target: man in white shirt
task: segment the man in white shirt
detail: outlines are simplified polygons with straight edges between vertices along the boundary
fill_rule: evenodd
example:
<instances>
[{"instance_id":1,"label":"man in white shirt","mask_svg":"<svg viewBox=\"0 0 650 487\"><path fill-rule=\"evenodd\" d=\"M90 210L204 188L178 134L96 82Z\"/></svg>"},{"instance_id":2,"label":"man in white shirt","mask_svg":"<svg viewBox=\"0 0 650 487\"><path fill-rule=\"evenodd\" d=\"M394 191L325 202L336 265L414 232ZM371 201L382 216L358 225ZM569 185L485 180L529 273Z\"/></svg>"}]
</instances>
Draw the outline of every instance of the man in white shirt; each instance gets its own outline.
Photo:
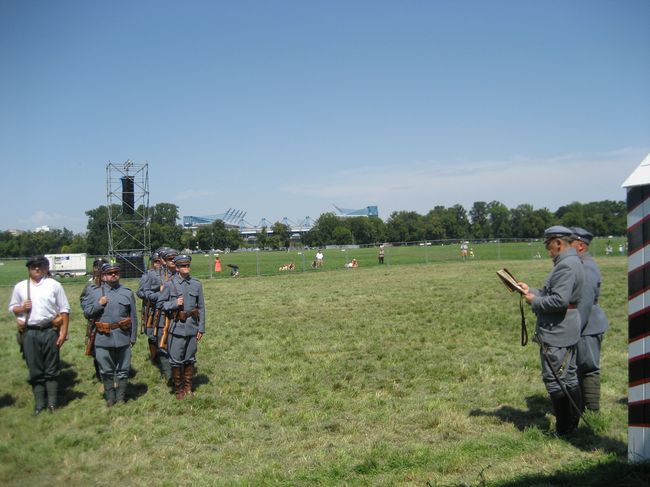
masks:
<instances>
[{"instance_id":1,"label":"man in white shirt","mask_svg":"<svg viewBox=\"0 0 650 487\"><path fill-rule=\"evenodd\" d=\"M59 350L66 338L68 330L70 307L64 291L60 283L49 277L49 261L43 255L29 258L26 264L29 271L29 278L15 285L9 304L9 311L16 316L19 332L18 337L29 372L28 381L32 386L35 402L34 416L38 415L47 408L49 412L53 412L57 405L58 381L60 370Z\"/></svg>"}]
</instances>

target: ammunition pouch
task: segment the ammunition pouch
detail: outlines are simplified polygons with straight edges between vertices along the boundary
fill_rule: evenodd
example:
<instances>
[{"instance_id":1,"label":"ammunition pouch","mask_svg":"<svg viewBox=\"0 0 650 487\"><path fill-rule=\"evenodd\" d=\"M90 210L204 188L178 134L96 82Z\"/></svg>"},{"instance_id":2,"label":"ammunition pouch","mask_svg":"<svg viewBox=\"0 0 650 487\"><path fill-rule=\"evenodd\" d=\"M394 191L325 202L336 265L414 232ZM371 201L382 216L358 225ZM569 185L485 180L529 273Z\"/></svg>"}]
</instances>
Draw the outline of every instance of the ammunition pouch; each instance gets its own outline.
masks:
<instances>
[{"instance_id":1,"label":"ammunition pouch","mask_svg":"<svg viewBox=\"0 0 650 487\"><path fill-rule=\"evenodd\" d=\"M192 317L195 321L198 321L200 315L199 310L199 308L195 308L188 312L183 310L179 310L176 317L177 321L184 322L182 323L186 322L188 317Z\"/></svg>"},{"instance_id":2,"label":"ammunition pouch","mask_svg":"<svg viewBox=\"0 0 650 487\"><path fill-rule=\"evenodd\" d=\"M115 323L111 323L96 321L95 324L98 333L109 334L111 330L120 329L124 331L130 330L132 325L131 322L131 318L126 318Z\"/></svg>"}]
</instances>

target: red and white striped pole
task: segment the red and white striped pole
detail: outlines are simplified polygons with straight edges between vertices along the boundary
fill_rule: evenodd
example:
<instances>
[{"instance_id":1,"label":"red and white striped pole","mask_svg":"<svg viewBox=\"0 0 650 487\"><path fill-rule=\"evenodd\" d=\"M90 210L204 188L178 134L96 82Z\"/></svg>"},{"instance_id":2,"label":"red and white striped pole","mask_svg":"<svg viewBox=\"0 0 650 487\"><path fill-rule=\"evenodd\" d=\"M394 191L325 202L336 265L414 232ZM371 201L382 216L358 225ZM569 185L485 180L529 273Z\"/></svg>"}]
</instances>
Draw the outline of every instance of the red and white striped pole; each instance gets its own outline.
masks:
<instances>
[{"instance_id":1,"label":"red and white striped pole","mask_svg":"<svg viewBox=\"0 0 650 487\"><path fill-rule=\"evenodd\" d=\"M628 290L628 344L629 360L628 364L629 378L628 405L628 461L633 462L642 462L650 459L650 153L628 178L623 185L627 190Z\"/></svg>"}]
</instances>

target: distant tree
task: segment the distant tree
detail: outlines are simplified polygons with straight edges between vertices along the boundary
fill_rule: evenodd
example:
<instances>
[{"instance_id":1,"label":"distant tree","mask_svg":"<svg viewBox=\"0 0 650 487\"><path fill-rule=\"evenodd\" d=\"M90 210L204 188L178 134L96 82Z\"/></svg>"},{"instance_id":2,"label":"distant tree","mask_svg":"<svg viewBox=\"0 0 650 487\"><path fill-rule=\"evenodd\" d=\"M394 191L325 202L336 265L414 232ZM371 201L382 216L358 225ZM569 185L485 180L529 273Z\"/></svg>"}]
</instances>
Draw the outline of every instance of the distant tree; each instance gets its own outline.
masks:
<instances>
[{"instance_id":1,"label":"distant tree","mask_svg":"<svg viewBox=\"0 0 650 487\"><path fill-rule=\"evenodd\" d=\"M273 236L277 237L279 247L290 247L291 231L289 226L285 224L279 222L275 222L271 227L272 233L273 231Z\"/></svg>"},{"instance_id":2,"label":"distant tree","mask_svg":"<svg viewBox=\"0 0 650 487\"><path fill-rule=\"evenodd\" d=\"M412 211L398 211L391 214L386 224L387 228L387 237L390 242L404 242L424 240L424 230L423 217L416 212Z\"/></svg>"},{"instance_id":3,"label":"distant tree","mask_svg":"<svg viewBox=\"0 0 650 487\"><path fill-rule=\"evenodd\" d=\"M259 248L264 249L267 245L268 240L268 236L267 227L265 226L264 225L256 235L256 241Z\"/></svg>"},{"instance_id":4,"label":"distant tree","mask_svg":"<svg viewBox=\"0 0 650 487\"><path fill-rule=\"evenodd\" d=\"M353 243L353 237L352 233L349 228L343 226L339 226L334 229L332 236L334 244L339 245L348 245Z\"/></svg>"},{"instance_id":5,"label":"distant tree","mask_svg":"<svg viewBox=\"0 0 650 487\"><path fill-rule=\"evenodd\" d=\"M209 225L200 226L196 232L196 237L189 243L194 244L193 250L198 243L199 248L205 250L214 248L223 250L227 248L234 250L238 248L241 244L241 238L237 230L230 230L226 228L225 223L221 220L216 220Z\"/></svg>"},{"instance_id":6,"label":"distant tree","mask_svg":"<svg viewBox=\"0 0 650 487\"><path fill-rule=\"evenodd\" d=\"M424 239L429 240L441 240L446 238L445 228L442 223L445 211L445 207L439 206L429 211L423 218L424 224Z\"/></svg>"},{"instance_id":7,"label":"distant tree","mask_svg":"<svg viewBox=\"0 0 650 487\"><path fill-rule=\"evenodd\" d=\"M376 242L375 228L370 219L378 219L375 217L372 218L368 217L354 217L348 219L349 230L353 238L353 242L360 245L369 244Z\"/></svg>"},{"instance_id":8,"label":"distant tree","mask_svg":"<svg viewBox=\"0 0 650 487\"><path fill-rule=\"evenodd\" d=\"M473 237L479 239L488 238L490 229L489 226L489 221L488 206L486 202L481 201L473 202L473 205L469 212L469 216L471 220L470 230Z\"/></svg>"},{"instance_id":9,"label":"distant tree","mask_svg":"<svg viewBox=\"0 0 650 487\"><path fill-rule=\"evenodd\" d=\"M487 204L488 217L490 225L490 229L489 238L507 238L511 237L510 216L510 212L508 208L500 202L496 201L493 201Z\"/></svg>"},{"instance_id":10,"label":"distant tree","mask_svg":"<svg viewBox=\"0 0 650 487\"><path fill-rule=\"evenodd\" d=\"M106 255L108 252L108 210L107 206L103 205L85 212L88 217L86 240L87 238L87 252L92 255Z\"/></svg>"},{"instance_id":11,"label":"distant tree","mask_svg":"<svg viewBox=\"0 0 650 487\"><path fill-rule=\"evenodd\" d=\"M449 239L450 238L470 238L470 225L467 213L463 206L459 204L457 204L448 209L441 223L445 227L445 231Z\"/></svg>"},{"instance_id":12,"label":"distant tree","mask_svg":"<svg viewBox=\"0 0 650 487\"><path fill-rule=\"evenodd\" d=\"M166 226L176 226L178 222L179 216L178 206L171 203L158 203L150 208L150 214L151 222L160 224Z\"/></svg>"}]
</instances>

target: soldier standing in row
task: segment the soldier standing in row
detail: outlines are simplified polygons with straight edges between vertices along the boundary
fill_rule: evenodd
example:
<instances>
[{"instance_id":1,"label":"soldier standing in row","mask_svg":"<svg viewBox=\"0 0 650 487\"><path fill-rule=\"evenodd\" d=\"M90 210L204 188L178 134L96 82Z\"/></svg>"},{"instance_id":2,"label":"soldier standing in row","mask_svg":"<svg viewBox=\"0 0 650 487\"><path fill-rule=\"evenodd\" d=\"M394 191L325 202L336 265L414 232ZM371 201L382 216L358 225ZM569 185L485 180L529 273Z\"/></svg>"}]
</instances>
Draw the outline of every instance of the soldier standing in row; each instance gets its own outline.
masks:
<instances>
[{"instance_id":1,"label":"soldier standing in row","mask_svg":"<svg viewBox=\"0 0 650 487\"><path fill-rule=\"evenodd\" d=\"M100 258L93 261L93 275L80 294L80 306L83 311L83 304L84 300L93 289L98 289L101 284L101 270L103 265L108 262L102 258ZM88 321L87 325L86 336L87 351L86 354L90 353L93 358L96 379L100 382L102 381L98 363L94 355L94 346L93 346L87 342L91 339L92 332L93 334L94 320L89 316L84 316Z\"/></svg>"},{"instance_id":2,"label":"soldier standing in row","mask_svg":"<svg viewBox=\"0 0 650 487\"><path fill-rule=\"evenodd\" d=\"M577 376L576 357L576 346L580 337L581 318L578 309L584 286L584 273L582 263L575 249L571 247L572 231L564 226L554 226L547 229L544 234L545 246L553 260L554 266L541 289L530 288L526 283L519 283L526 293L524 297L537 317L537 321L534 340L540 345L540 356L543 382L551 398L556 417L556 430L558 435L567 435L577 428L580 419L581 397Z\"/></svg>"},{"instance_id":3,"label":"soldier standing in row","mask_svg":"<svg viewBox=\"0 0 650 487\"><path fill-rule=\"evenodd\" d=\"M590 300L581 304L580 309L582 320L581 336L577 348L577 358L578 376L586 409L596 412L600 410L600 352L604 333L608 328L608 322L607 317L598 303L600 294L601 276L598 266L589 252L589 247L594 235L581 227L573 227L573 240L571 245L575 248L583 263L585 275L585 288L588 289Z\"/></svg>"},{"instance_id":4,"label":"soldier standing in row","mask_svg":"<svg viewBox=\"0 0 650 487\"><path fill-rule=\"evenodd\" d=\"M165 284L172 278L176 271L174 259L178 254L177 250L168 247L164 247L158 251L161 258L161 284L156 304L156 310L153 321L154 326L153 330L154 338L157 349L157 353L161 374L170 387L172 384L172 370L170 362L168 350L159 346L165 325L165 314L162 307L161 295Z\"/></svg>"},{"instance_id":5,"label":"soldier standing in row","mask_svg":"<svg viewBox=\"0 0 650 487\"><path fill-rule=\"evenodd\" d=\"M151 363L155 365L158 361L158 351L157 340L154 331L156 327L154 320L156 312L156 306L158 298L162 289L163 277L162 261L159 252L164 249L159 249L152 253L150 259L151 267L141 278L137 292L137 296L142 299L142 325L147 336Z\"/></svg>"},{"instance_id":6,"label":"soldier standing in row","mask_svg":"<svg viewBox=\"0 0 650 487\"><path fill-rule=\"evenodd\" d=\"M60 358L59 351L66 339L68 330L70 307L64 291L60 283L49 277L49 261L42 255L28 259L26 264L29 274L28 279L20 282L14 287L8 308L16 317L19 329L18 337L29 372L28 381L32 387L35 403L34 416L38 415L47 408L52 413L57 406L58 380L60 372Z\"/></svg>"},{"instance_id":7,"label":"soldier standing in row","mask_svg":"<svg viewBox=\"0 0 650 487\"><path fill-rule=\"evenodd\" d=\"M137 316L134 296L132 291L119 283L120 275L120 265L113 263L103 264L102 271L102 285L90 290L83 303L84 314L91 317L95 320L96 333L95 342L95 356L100 368L100 372L104 386L104 392L107 406L111 407L116 403L124 403L126 399L126 392L131 361L131 348L137 340Z\"/></svg>"},{"instance_id":8,"label":"soldier standing in row","mask_svg":"<svg viewBox=\"0 0 650 487\"><path fill-rule=\"evenodd\" d=\"M172 369L172 377L175 394L178 400L192 396L192 383L196 359L197 343L205 333L205 305L202 284L190 276L191 257L187 255L177 255L174 260L177 272L165 285L159 300L166 315L166 325L161 338L161 348L167 348Z\"/></svg>"}]
</instances>

